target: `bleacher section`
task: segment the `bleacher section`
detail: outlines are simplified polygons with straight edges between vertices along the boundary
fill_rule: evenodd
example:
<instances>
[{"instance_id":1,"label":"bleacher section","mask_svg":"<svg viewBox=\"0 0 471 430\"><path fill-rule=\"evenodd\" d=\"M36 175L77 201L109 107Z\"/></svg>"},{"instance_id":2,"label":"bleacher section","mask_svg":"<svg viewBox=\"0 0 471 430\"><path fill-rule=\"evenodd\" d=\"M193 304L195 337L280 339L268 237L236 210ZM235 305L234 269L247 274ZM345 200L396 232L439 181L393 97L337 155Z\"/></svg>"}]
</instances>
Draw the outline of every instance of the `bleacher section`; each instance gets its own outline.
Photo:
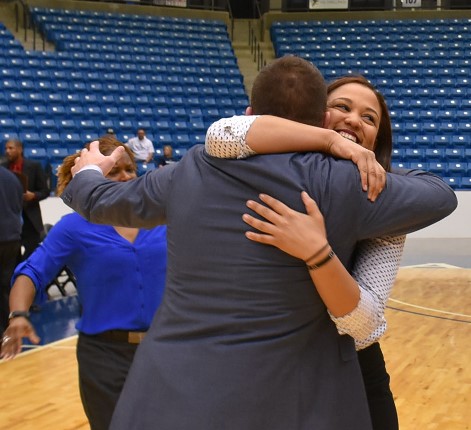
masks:
<instances>
[{"instance_id":1,"label":"bleacher section","mask_svg":"<svg viewBox=\"0 0 471 430\"><path fill-rule=\"evenodd\" d=\"M277 56L296 54L313 62L329 81L346 74L364 74L385 96L392 116L395 150L392 164L412 168L416 167L435 172L443 177L454 189L471 189L471 19L450 19L417 20L295 21L273 22L270 31Z\"/></svg>"},{"instance_id":2,"label":"bleacher section","mask_svg":"<svg viewBox=\"0 0 471 430\"><path fill-rule=\"evenodd\" d=\"M248 101L240 71L232 47L225 22L216 20L138 15L78 10L51 9L34 7L31 11L33 20L47 39L55 44L56 52L26 51L0 23L0 128L2 144L9 137L18 136L28 150L28 156L34 156L44 162L57 163L63 154L73 152L82 147L85 142L102 135L111 127L122 142L135 135L137 128L143 127L157 148L165 144L172 144L177 155L194 144L203 142L207 126L220 117L243 113Z\"/></svg>"}]
</instances>

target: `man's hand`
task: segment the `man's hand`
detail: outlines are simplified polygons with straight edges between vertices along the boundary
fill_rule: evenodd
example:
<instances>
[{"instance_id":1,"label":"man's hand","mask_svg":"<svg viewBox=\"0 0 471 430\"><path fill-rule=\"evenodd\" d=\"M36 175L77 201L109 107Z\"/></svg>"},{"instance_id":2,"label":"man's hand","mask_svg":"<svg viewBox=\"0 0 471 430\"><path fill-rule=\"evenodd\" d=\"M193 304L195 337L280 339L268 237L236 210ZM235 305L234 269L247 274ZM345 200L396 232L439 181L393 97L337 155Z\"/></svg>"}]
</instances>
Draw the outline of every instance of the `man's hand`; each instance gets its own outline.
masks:
<instances>
[{"instance_id":1,"label":"man's hand","mask_svg":"<svg viewBox=\"0 0 471 430\"><path fill-rule=\"evenodd\" d=\"M327 242L324 219L316 203L307 193L303 191L301 197L306 209L306 213L295 211L280 201L266 194L260 194L259 198L266 206L252 200L247 201L246 206L264 219L260 219L248 214L243 214L243 221L258 231L247 231L245 234L247 238L253 241L274 246L291 255L305 261L316 252L323 249Z\"/></svg>"},{"instance_id":2,"label":"man's hand","mask_svg":"<svg viewBox=\"0 0 471 430\"><path fill-rule=\"evenodd\" d=\"M34 200L35 200L36 196L34 192L27 190L23 195L23 200L28 202Z\"/></svg>"},{"instance_id":3,"label":"man's hand","mask_svg":"<svg viewBox=\"0 0 471 430\"><path fill-rule=\"evenodd\" d=\"M336 133L332 137L332 141L330 142L328 151L331 155L342 159L346 159L350 160L356 164L360 173L363 191L368 191L368 199L373 202L382 191L386 184L386 173L383 167L376 160L374 152L362 147L362 146L347 139Z\"/></svg>"},{"instance_id":4,"label":"man's hand","mask_svg":"<svg viewBox=\"0 0 471 430\"><path fill-rule=\"evenodd\" d=\"M80 156L75 159L75 164L71 170L73 176L82 168L88 165L95 165L99 167L102 171L104 176L108 175L108 174L122 155L125 149L121 146L117 148L108 156L103 155L99 150L99 141L95 141L90 144L90 151L85 148L81 150Z\"/></svg>"}]
</instances>

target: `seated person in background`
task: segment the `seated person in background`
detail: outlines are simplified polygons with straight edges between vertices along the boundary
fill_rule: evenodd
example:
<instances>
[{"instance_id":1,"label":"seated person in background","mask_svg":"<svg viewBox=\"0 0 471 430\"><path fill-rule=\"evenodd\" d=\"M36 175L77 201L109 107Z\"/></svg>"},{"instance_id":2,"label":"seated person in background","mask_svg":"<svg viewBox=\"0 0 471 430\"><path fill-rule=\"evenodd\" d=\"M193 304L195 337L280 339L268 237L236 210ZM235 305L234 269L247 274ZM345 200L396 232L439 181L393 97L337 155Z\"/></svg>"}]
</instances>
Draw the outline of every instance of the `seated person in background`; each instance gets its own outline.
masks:
<instances>
[{"instance_id":1,"label":"seated person in background","mask_svg":"<svg viewBox=\"0 0 471 430\"><path fill-rule=\"evenodd\" d=\"M173 156L173 149L171 145L164 145L163 150L163 156L159 158L158 165L160 167L162 167L166 165L174 163L179 160L177 158Z\"/></svg>"},{"instance_id":2,"label":"seated person in background","mask_svg":"<svg viewBox=\"0 0 471 430\"><path fill-rule=\"evenodd\" d=\"M45 295L47 286L61 268L67 265L76 276L78 297L82 308L82 314L77 323L78 336L77 355L80 393L84 409L90 423L91 430L108 430L112 414L137 348L147 330L163 296L167 266L166 247L166 226L160 226L150 229L131 228L92 224L76 213L63 216L50 231L43 242L27 260L17 267L12 279L13 286L10 295L10 320L4 336L0 357L12 358L21 351L22 337L28 337L32 343L38 343L39 339L28 317L28 310L36 295ZM106 177L112 181L125 182L136 177L136 164L128 147ZM71 178L70 170L80 153L66 157L59 171L57 195L60 195ZM110 137L101 137L100 150L107 154L123 144Z\"/></svg>"},{"instance_id":3,"label":"seated person in background","mask_svg":"<svg viewBox=\"0 0 471 430\"><path fill-rule=\"evenodd\" d=\"M130 139L129 140L126 145L130 148L134 155L136 161L149 163L154 160L155 150L152 141L147 138L144 129L141 128L137 130L137 136Z\"/></svg>"}]
</instances>

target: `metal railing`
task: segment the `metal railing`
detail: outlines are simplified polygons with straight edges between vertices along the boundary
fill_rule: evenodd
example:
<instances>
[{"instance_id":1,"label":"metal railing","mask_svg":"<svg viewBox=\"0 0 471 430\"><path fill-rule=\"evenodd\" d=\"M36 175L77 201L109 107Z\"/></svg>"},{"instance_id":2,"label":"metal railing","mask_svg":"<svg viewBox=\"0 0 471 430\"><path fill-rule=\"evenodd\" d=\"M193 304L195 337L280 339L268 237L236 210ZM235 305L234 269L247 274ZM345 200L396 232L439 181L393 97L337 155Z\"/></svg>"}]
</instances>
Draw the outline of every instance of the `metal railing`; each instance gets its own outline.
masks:
<instances>
[{"instance_id":1,"label":"metal railing","mask_svg":"<svg viewBox=\"0 0 471 430\"><path fill-rule=\"evenodd\" d=\"M259 26L256 24L254 25L253 21L249 20L248 22L249 30L249 44L251 52L253 56L253 61L257 63L257 71L261 71L259 70L266 65L266 61L264 60L264 56L263 51L261 48L260 43L257 36L257 32L258 28L253 28ZM258 23L258 21L255 22Z\"/></svg>"}]
</instances>

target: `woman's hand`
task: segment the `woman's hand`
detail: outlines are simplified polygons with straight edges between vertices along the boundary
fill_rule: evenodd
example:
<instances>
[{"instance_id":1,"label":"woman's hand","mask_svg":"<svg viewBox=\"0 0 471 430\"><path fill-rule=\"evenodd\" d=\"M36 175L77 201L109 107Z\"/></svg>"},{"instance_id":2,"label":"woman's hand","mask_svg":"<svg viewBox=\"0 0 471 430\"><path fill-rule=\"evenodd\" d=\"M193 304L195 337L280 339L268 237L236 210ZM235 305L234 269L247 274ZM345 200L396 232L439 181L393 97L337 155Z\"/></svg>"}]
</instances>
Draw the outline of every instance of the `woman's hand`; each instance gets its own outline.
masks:
<instances>
[{"instance_id":1,"label":"woman's hand","mask_svg":"<svg viewBox=\"0 0 471 430\"><path fill-rule=\"evenodd\" d=\"M330 139L327 152L331 155L338 158L350 160L356 164L360 173L362 186L363 190L368 192L368 199L374 202L384 188L386 183L386 173L383 167L376 160L374 152L367 149L356 143L349 140L335 132L330 135Z\"/></svg>"},{"instance_id":2,"label":"woman's hand","mask_svg":"<svg viewBox=\"0 0 471 430\"><path fill-rule=\"evenodd\" d=\"M327 242L324 219L316 203L304 190L300 196L306 208L307 214L295 211L276 199L265 194L260 194L260 200L268 206L265 206L252 200L247 201L247 206L267 221L263 221L248 214L243 214L243 221L261 233L246 231L246 237L253 241L274 246L291 255L306 261L323 248Z\"/></svg>"},{"instance_id":3,"label":"woman's hand","mask_svg":"<svg viewBox=\"0 0 471 430\"><path fill-rule=\"evenodd\" d=\"M0 358L11 359L21 352L22 344L22 338L27 336L33 344L38 344L40 340L35 331L32 325L28 319L23 317L18 317L10 320L9 326L5 331L2 338Z\"/></svg>"}]
</instances>

